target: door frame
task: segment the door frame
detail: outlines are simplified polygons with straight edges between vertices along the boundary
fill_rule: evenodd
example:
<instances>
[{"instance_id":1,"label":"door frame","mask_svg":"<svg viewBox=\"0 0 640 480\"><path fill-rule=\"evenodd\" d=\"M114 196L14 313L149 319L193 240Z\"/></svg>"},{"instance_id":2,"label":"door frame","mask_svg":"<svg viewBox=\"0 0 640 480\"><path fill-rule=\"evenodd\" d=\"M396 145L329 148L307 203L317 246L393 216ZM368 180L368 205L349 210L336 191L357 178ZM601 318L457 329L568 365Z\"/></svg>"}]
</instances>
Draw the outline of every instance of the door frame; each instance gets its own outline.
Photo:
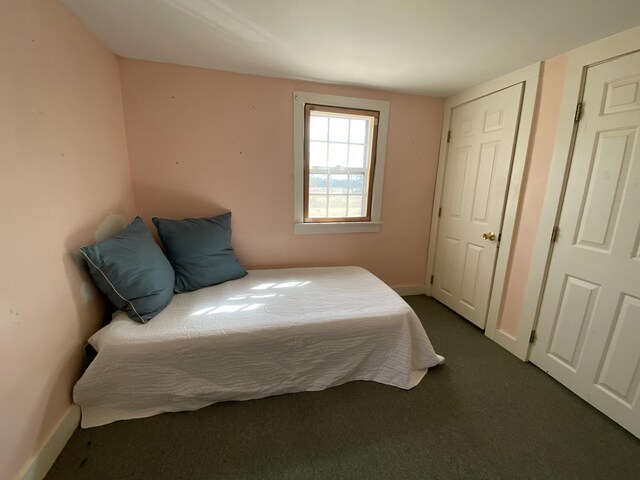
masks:
<instances>
[{"instance_id":1,"label":"door frame","mask_svg":"<svg viewBox=\"0 0 640 480\"><path fill-rule=\"evenodd\" d=\"M520 115L515 142L515 148L511 164L511 171L506 193L500 243L495 265L493 284L491 289L485 334L504 347L509 349L514 340L498 331L496 327L501 308L506 276L511 250L513 237L521 196L525 166L529 153L529 145L542 63L538 62L449 97L445 101L444 117L432 213L425 283L425 293L430 297L432 290L431 277L434 273L439 222L438 213L441 207L448 146L447 139L450 128L453 109L468 103L518 84L523 84L523 91L520 108Z\"/></svg>"},{"instance_id":2,"label":"door frame","mask_svg":"<svg viewBox=\"0 0 640 480\"><path fill-rule=\"evenodd\" d=\"M582 99L587 67L640 49L640 27L636 27L583 46L569 52L568 57L569 62L565 81L556 141L545 194L541 218L535 242L520 321L518 327L513 354L524 360L528 360L531 352L530 338L537 322L552 252L551 234L558 222L566 185L577 125L574 121L577 103Z\"/></svg>"}]
</instances>

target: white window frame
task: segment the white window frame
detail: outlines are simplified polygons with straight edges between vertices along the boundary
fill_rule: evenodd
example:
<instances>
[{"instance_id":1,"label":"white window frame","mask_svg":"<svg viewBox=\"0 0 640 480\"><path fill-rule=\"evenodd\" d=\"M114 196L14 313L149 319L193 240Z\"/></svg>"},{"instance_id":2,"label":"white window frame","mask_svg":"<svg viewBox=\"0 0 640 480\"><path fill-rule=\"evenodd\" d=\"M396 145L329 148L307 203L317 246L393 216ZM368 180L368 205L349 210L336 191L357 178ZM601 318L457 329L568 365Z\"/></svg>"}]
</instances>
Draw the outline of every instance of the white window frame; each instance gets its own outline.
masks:
<instances>
[{"instance_id":1,"label":"white window frame","mask_svg":"<svg viewBox=\"0 0 640 480\"><path fill-rule=\"evenodd\" d=\"M385 101L294 91L293 97L294 117L294 230L294 234L319 234L379 232L381 227L381 212L388 125L389 102ZM305 117L304 110L307 103L339 108L351 108L376 111L380 112L378 123L378 134L376 150L376 161L373 178L370 221L346 222L322 222L304 223L304 167L305 163L304 154L304 125Z\"/></svg>"}]
</instances>

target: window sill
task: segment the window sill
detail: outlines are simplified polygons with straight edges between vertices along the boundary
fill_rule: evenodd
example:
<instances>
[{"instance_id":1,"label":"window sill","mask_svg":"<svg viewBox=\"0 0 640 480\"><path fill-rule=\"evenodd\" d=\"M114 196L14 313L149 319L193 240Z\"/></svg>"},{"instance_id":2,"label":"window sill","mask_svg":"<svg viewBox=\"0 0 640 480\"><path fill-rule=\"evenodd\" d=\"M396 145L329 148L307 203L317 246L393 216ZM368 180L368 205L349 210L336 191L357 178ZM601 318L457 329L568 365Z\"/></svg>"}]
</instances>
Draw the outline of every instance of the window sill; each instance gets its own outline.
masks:
<instances>
[{"instance_id":1,"label":"window sill","mask_svg":"<svg viewBox=\"0 0 640 480\"><path fill-rule=\"evenodd\" d=\"M379 232L381 227L381 222L337 222L315 223L295 223L294 228L294 234L325 234L348 233L372 233Z\"/></svg>"}]
</instances>

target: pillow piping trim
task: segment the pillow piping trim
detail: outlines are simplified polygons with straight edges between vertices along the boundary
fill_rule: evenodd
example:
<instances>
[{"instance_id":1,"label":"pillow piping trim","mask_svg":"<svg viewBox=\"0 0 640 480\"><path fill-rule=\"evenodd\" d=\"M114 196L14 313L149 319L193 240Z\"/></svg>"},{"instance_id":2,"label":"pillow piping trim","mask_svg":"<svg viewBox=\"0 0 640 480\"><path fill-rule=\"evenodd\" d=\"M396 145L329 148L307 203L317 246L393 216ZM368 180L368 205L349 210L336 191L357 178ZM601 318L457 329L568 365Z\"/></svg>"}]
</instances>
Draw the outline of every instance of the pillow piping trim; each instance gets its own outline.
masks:
<instances>
[{"instance_id":1,"label":"pillow piping trim","mask_svg":"<svg viewBox=\"0 0 640 480\"><path fill-rule=\"evenodd\" d=\"M142 318L135 308L135 306L127 299L122 296L111 282L104 272L93 262L85 252L81 249L81 253L83 254L87 261L91 263L100 273L108 283L115 293L124 301L128 303L143 324L148 322Z\"/></svg>"}]
</instances>

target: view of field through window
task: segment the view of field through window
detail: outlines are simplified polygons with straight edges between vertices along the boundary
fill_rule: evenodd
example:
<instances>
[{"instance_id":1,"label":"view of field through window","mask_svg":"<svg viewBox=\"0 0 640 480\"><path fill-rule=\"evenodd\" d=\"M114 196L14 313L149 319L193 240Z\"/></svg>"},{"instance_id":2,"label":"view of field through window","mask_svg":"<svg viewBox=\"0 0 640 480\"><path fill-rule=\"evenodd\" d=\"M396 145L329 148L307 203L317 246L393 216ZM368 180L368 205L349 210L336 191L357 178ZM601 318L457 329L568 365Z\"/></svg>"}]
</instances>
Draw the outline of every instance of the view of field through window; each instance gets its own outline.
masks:
<instances>
[{"instance_id":1,"label":"view of field through window","mask_svg":"<svg viewBox=\"0 0 640 480\"><path fill-rule=\"evenodd\" d=\"M368 217L369 177L371 173L372 138L375 116L350 114L315 109L310 111L308 118L308 202L307 217L311 219L324 218L348 219L355 218L359 219Z\"/></svg>"}]
</instances>

